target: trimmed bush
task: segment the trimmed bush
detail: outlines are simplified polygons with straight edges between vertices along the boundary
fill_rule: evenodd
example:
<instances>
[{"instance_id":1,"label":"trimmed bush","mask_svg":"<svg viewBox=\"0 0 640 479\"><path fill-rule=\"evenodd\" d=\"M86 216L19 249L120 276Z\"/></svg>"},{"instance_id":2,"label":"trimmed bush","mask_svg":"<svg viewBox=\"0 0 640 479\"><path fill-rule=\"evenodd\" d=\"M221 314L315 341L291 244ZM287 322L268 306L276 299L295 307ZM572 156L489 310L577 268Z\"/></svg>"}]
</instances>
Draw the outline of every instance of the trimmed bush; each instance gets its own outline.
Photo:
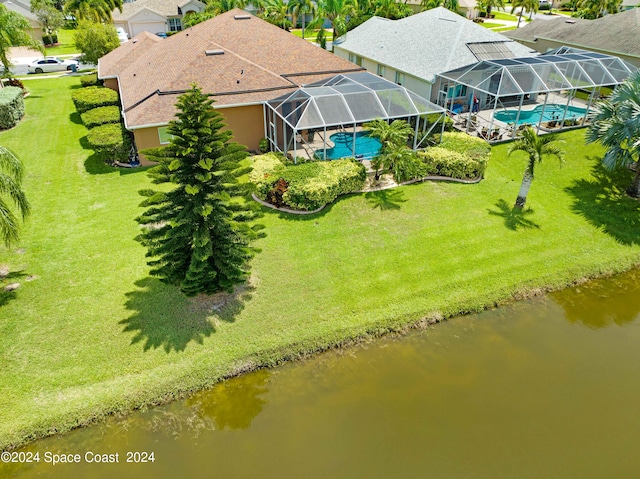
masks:
<instances>
[{"instance_id":1,"label":"trimmed bush","mask_svg":"<svg viewBox=\"0 0 640 479\"><path fill-rule=\"evenodd\" d=\"M491 148L488 142L480 138L471 136L464 133L454 132L445 132L442 136L440 144L437 146L466 155L472 159L478 160L483 159L487 160L491 153Z\"/></svg>"},{"instance_id":2,"label":"trimmed bush","mask_svg":"<svg viewBox=\"0 0 640 479\"><path fill-rule=\"evenodd\" d=\"M362 164L352 159L316 162L285 166L278 156L274 154L267 154L254 158L254 168L249 177L251 181L257 185L257 195L264 200L275 197L282 198L282 202L292 208L302 210L312 210L334 201L338 196L362 189L366 178L366 170Z\"/></svg>"},{"instance_id":3,"label":"trimmed bush","mask_svg":"<svg viewBox=\"0 0 640 479\"><path fill-rule=\"evenodd\" d=\"M88 128L92 128L101 125L111 123L119 123L121 119L120 108L117 106L106 106L92 109L81 114L81 118L84 125Z\"/></svg>"},{"instance_id":4,"label":"trimmed bush","mask_svg":"<svg viewBox=\"0 0 640 479\"><path fill-rule=\"evenodd\" d=\"M0 129L8 129L13 127L21 120L24 115L25 111L23 96L23 91L21 88L14 86L8 86L0 89Z\"/></svg>"},{"instance_id":5,"label":"trimmed bush","mask_svg":"<svg viewBox=\"0 0 640 479\"><path fill-rule=\"evenodd\" d=\"M53 45L57 43L58 43L58 37L56 33L50 35L46 34L42 36L42 40L45 46Z\"/></svg>"},{"instance_id":6,"label":"trimmed bush","mask_svg":"<svg viewBox=\"0 0 640 479\"><path fill-rule=\"evenodd\" d=\"M93 87L88 87L75 90L72 94L72 99L76 108L79 113L83 113L91 109L103 106L117 105L119 104L118 93L113 90L103 87L95 86Z\"/></svg>"},{"instance_id":7,"label":"trimmed bush","mask_svg":"<svg viewBox=\"0 0 640 479\"><path fill-rule=\"evenodd\" d=\"M80 77L80 82L82 87L97 86L101 85L100 84L100 80L98 80L97 73L94 73Z\"/></svg>"},{"instance_id":8,"label":"trimmed bush","mask_svg":"<svg viewBox=\"0 0 640 479\"><path fill-rule=\"evenodd\" d=\"M90 145L96 152L120 157L125 148L125 140L123 130L121 124L104 124L91 129L87 135L87 140Z\"/></svg>"},{"instance_id":9,"label":"trimmed bush","mask_svg":"<svg viewBox=\"0 0 640 479\"><path fill-rule=\"evenodd\" d=\"M442 176L461 179L475 179L483 176L487 162L484 158L479 160L473 159L461 153L440 147L433 147L418 153L425 165L426 175L431 176Z\"/></svg>"}]
</instances>

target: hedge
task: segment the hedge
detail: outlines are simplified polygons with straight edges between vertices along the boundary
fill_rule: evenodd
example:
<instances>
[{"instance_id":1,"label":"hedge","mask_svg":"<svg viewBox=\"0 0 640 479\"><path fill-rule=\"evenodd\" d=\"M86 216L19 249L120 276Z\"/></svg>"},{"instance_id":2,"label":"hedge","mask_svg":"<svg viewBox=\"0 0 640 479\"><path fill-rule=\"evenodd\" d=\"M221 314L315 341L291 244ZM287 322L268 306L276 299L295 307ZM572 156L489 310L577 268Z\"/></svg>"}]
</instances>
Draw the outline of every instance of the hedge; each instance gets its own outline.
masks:
<instances>
[{"instance_id":1,"label":"hedge","mask_svg":"<svg viewBox=\"0 0 640 479\"><path fill-rule=\"evenodd\" d=\"M257 185L257 193L260 198L266 200L281 178L286 182L286 189L282 195L282 199L287 206L301 210L313 210L334 201L338 196L362 189L366 178L366 170L362 164L352 159L312 162L296 165L285 166L273 153L254 158L253 170L250 176L250 180Z\"/></svg>"},{"instance_id":2,"label":"hedge","mask_svg":"<svg viewBox=\"0 0 640 479\"><path fill-rule=\"evenodd\" d=\"M491 153L491 148L488 142L480 138L471 136L465 133L457 132L444 132L442 135L440 144L437 146L463 154L475 160L488 160Z\"/></svg>"},{"instance_id":3,"label":"hedge","mask_svg":"<svg viewBox=\"0 0 640 479\"><path fill-rule=\"evenodd\" d=\"M98 80L97 73L94 73L86 75L80 77L80 82L82 87L97 86L100 84L100 80Z\"/></svg>"},{"instance_id":4,"label":"hedge","mask_svg":"<svg viewBox=\"0 0 640 479\"><path fill-rule=\"evenodd\" d=\"M89 110L81 114L81 118L84 125L88 128L92 128L101 125L111 123L119 123L121 119L120 108L117 106L103 106L105 107L100 107Z\"/></svg>"},{"instance_id":5,"label":"hedge","mask_svg":"<svg viewBox=\"0 0 640 479\"><path fill-rule=\"evenodd\" d=\"M124 136L122 126L119 124L105 124L92 128L87 135L87 140L91 147L97 152L111 154L119 154L124 148Z\"/></svg>"},{"instance_id":6,"label":"hedge","mask_svg":"<svg viewBox=\"0 0 640 479\"><path fill-rule=\"evenodd\" d=\"M473 159L462 153L439 147L433 147L423 151L419 152L419 156L425 165L427 176L442 176L463 179L473 179L483 177L487 162L486 158L480 159Z\"/></svg>"},{"instance_id":7,"label":"hedge","mask_svg":"<svg viewBox=\"0 0 640 479\"><path fill-rule=\"evenodd\" d=\"M75 90L72 94L72 99L78 112L83 113L91 109L103 106L118 105L119 103L117 92L108 88L95 86L93 87L88 87Z\"/></svg>"},{"instance_id":8,"label":"hedge","mask_svg":"<svg viewBox=\"0 0 640 479\"><path fill-rule=\"evenodd\" d=\"M14 86L7 86L0 89L0 129L8 129L13 127L21 120L24 115L25 111L23 96L23 91L21 88Z\"/></svg>"}]
</instances>

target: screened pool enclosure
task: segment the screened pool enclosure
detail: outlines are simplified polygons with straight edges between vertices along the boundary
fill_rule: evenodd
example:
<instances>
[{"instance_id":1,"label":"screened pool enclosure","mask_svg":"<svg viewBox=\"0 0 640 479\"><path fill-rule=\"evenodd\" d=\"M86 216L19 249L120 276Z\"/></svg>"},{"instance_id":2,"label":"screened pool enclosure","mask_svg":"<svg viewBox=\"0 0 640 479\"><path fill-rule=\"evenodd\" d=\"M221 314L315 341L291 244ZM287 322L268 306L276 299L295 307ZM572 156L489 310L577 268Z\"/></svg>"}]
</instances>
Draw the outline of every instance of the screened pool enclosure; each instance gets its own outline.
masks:
<instances>
[{"instance_id":1,"label":"screened pool enclosure","mask_svg":"<svg viewBox=\"0 0 640 479\"><path fill-rule=\"evenodd\" d=\"M551 131L584 124L595 101L604 95L603 87L616 87L638 68L614 56L566 47L563 47L534 57L488 60L440 74L438 78L438 102L455 116L458 128L492 141L504 140L516 137L517 131L526 125L532 125L538 131Z\"/></svg>"},{"instance_id":2,"label":"screened pool enclosure","mask_svg":"<svg viewBox=\"0 0 640 479\"><path fill-rule=\"evenodd\" d=\"M412 143L414 149L419 148L430 133L437 129L443 130L445 122L444 108L434 104L400 86L367 72L358 72L349 74L343 74L299 88L292 93L265 103L265 119L266 135L272 150L290 155L295 162L300 155L312 159L329 159L346 156L363 159L370 158L376 154L376 148L372 147L361 127L364 123L377 119L389 120L404 119L412 125L414 132Z\"/></svg>"}]
</instances>

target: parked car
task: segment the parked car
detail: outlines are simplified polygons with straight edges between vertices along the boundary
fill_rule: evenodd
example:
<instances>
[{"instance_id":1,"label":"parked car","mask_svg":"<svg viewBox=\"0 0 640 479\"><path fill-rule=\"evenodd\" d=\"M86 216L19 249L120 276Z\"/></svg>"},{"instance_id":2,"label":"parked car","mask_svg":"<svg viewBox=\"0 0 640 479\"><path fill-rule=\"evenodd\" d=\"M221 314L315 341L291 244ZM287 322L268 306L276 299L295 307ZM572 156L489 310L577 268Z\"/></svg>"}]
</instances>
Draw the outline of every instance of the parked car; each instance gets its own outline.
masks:
<instances>
[{"instance_id":1,"label":"parked car","mask_svg":"<svg viewBox=\"0 0 640 479\"><path fill-rule=\"evenodd\" d=\"M71 70L75 68L78 69L79 62L75 60L65 60L55 57L46 57L33 61L28 67L28 73L41 73L50 72Z\"/></svg>"},{"instance_id":2,"label":"parked car","mask_svg":"<svg viewBox=\"0 0 640 479\"><path fill-rule=\"evenodd\" d=\"M128 40L128 36L126 32L123 27L116 27L116 31L118 36L118 38L121 44L127 42Z\"/></svg>"}]
</instances>

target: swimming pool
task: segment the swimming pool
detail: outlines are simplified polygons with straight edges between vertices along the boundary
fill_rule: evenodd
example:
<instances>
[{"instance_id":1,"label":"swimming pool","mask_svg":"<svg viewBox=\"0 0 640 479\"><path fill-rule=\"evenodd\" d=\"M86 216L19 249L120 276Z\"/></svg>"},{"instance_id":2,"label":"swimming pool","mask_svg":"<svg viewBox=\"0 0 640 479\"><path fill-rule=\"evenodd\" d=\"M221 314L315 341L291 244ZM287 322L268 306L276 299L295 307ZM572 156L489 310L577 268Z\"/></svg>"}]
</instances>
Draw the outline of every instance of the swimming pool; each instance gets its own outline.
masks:
<instances>
[{"instance_id":1,"label":"swimming pool","mask_svg":"<svg viewBox=\"0 0 640 479\"><path fill-rule=\"evenodd\" d=\"M538 124L542 115L542 121L546 122L555 120L559 122L562 120L566 106L557 104L547 104L546 106L540 105L536 106L533 110L521 110L519 118L517 110L499 111L494 114L494 119L507 123L513 123L518 119L517 125L528 124ZM569 106L566 113L565 120L584 117L586 113L586 109L581 107Z\"/></svg>"},{"instance_id":2,"label":"swimming pool","mask_svg":"<svg viewBox=\"0 0 640 479\"><path fill-rule=\"evenodd\" d=\"M329 138L333 142L334 147L326 149L326 159L337 159L354 156L352 151L353 143L353 133L345 132L333 133ZM356 133L355 155L359 159L369 159L378 155L381 148L381 142L376 138L369 136L367 132L364 131ZM323 159L323 149L317 149L315 153L318 158Z\"/></svg>"}]
</instances>

